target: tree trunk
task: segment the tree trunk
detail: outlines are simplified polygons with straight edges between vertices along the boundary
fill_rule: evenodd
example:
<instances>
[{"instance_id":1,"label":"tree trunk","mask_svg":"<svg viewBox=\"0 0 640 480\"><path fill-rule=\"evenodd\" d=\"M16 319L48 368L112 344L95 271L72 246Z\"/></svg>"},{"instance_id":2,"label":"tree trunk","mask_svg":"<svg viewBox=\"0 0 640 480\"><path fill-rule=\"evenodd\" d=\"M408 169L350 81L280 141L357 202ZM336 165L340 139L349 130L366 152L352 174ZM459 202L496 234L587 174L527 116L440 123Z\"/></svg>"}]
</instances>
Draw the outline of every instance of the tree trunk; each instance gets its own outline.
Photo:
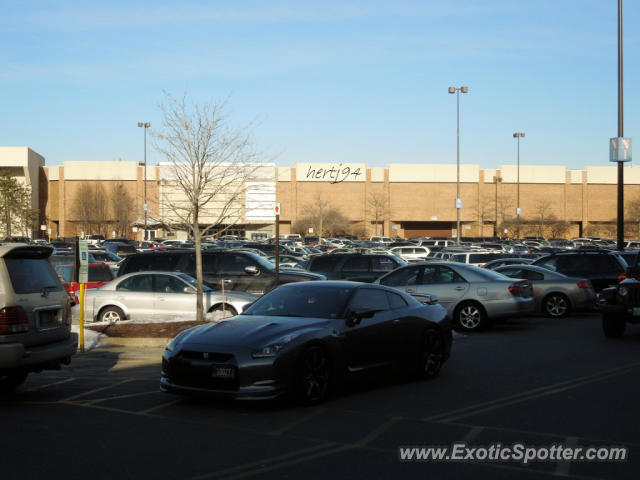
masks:
<instances>
[{"instance_id":1,"label":"tree trunk","mask_svg":"<svg viewBox=\"0 0 640 480\"><path fill-rule=\"evenodd\" d=\"M196 318L196 320L201 321L204 317L203 294L203 278L202 259L201 236L201 232L199 226L199 215L198 208L197 205L194 209L194 218L192 231L194 239L195 252L197 289Z\"/></svg>"}]
</instances>

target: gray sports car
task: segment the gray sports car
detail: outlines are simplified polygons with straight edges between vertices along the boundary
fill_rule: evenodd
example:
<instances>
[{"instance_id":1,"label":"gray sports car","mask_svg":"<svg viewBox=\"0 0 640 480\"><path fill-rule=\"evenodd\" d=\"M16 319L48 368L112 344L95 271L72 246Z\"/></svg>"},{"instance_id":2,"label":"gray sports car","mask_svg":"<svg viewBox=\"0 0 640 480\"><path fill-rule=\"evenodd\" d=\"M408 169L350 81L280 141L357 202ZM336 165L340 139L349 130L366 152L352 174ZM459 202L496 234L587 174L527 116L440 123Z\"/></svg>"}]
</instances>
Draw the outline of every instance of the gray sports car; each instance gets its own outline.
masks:
<instances>
[{"instance_id":1,"label":"gray sports car","mask_svg":"<svg viewBox=\"0 0 640 480\"><path fill-rule=\"evenodd\" d=\"M531 281L537 310L550 317L558 318L567 316L573 310L589 310L595 306L596 294L590 281L585 278L569 277L558 272L554 272L548 269L531 265L511 265L496 268L495 271L512 278L527 279Z\"/></svg>"},{"instance_id":2,"label":"gray sports car","mask_svg":"<svg viewBox=\"0 0 640 480\"><path fill-rule=\"evenodd\" d=\"M493 271L466 264L454 262L431 262L401 267L379 278L375 283L392 287L414 294L432 294L437 296L441 304L446 308L456 327L466 331L475 331L487 326L491 321L530 312L535 308L530 282L526 280L513 280Z\"/></svg>"},{"instance_id":3,"label":"gray sports car","mask_svg":"<svg viewBox=\"0 0 640 480\"><path fill-rule=\"evenodd\" d=\"M182 332L167 345L162 362L161 390L171 392L193 394L202 393L246 399L274 398L287 393L294 394L302 403L311 404L324 400L332 387L342 384L355 377L392 368L414 373L424 378L435 376L449 355L452 337L445 310L439 304L424 304L407 294L383 286L341 281L292 283L280 286L260 298L232 321L203 325Z\"/></svg>"}]
</instances>

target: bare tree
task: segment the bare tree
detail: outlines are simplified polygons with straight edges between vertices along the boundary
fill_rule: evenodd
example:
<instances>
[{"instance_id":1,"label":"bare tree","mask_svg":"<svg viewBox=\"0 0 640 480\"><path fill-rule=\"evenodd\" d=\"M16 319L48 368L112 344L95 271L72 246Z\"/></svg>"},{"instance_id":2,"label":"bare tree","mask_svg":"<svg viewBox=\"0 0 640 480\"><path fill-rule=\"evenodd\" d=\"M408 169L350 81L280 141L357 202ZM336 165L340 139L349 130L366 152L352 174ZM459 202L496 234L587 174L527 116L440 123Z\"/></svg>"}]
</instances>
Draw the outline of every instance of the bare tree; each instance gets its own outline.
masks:
<instances>
[{"instance_id":1,"label":"bare tree","mask_svg":"<svg viewBox=\"0 0 640 480\"><path fill-rule=\"evenodd\" d=\"M570 224L569 221L556 219L556 220L549 222L549 230L551 238L562 238L566 235L570 228Z\"/></svg>"},{"instance_id":2,"label":"bare tree","mask_svg":"<svg viewBox=\"0 0 640 480\"><path fill-rule=\"evenodd\" d=\"M485 221L489 221L490 219L495 218L495 213L493 207L493 201L490 197L482 196L479 201L476 205L475 211L476 221L478 223L480 236L484 238L484 227Z\"/></svg>"},{"instance_id":3,"label":"bare tree","mask_svg":"<svg viewBox=\"0 0 640 480\"><path fill-rule=\"evenodd\" d=\"M253 178L260 167L258 154L251 149L251 127L231 128L224 112L225 102L199 104L186 102L186 94L179 100L165 93L165 101L160 107L163 117L163 125L160 131L151 132L155 140L155 147L169 164L164 181L170 188L163 189L160 200L162 210L167 214L163 221L178 229L187 231L195 245L197 288L197 319L203 319L203 282L201 245L202 237L212 230L223 231L237 223L243 218L243 200L245 193L245 181Z\"/></svg>"},{"instance_id":4,"label":"bare tree","mask_svg":"<svg viewBox=\"0 0 640 480\"><path fill-rule=\"evenodd\" d=\"M320 242L323 237L341 233L346 233L350 228L350 222L342 213L339 209L334 206L326 199L319 195L315 199L315 200L303 208L303 213L296 223L296 227L307 229L311 227L318 236Z\"/></svg>"},{"instance_id":5,"label":"bare tree","mask_svg":"<svg viewBox=\"0 0 640 480\"><path fill-rule=\"evenodd\" d=\"M389 214L389 212L386 195L381 191L374 191L369 194L366 202L367 216L374 220L375 228L375 235L378 236L378 227L381 219L384 220Z\"/></svg>"},{"instance_id":6,"label":"bare tree","mask_svg":"<svg viewBox=\"0 0 640 480\"><path fill-rule=\"evenodd\" d=\"M33 230L33 222L37 216L37 212L31 208L31 193L29 187L14 178L9 170L0 170L0 217L4 226L5 234L9 238L12 234L12 227L23 231L27 237L27 230Z\"/></svg>"},{"instance_id":7,"label":"bare tree","mask_svg":"<svg viewBox=\"0 0 640 480\"><path fill-rule=\"evenodd\" d=\"M630 226L630 230L636 232L636 236L640 241L640 197L636 197L628 202L625 209L625 219L636 226L636 228Z\"/></svg>"},{"instance_id":8,"label":"bare tree","mask_svg":"<svg viewBox=\"0 0 640 480\"><path fill-rule=\"evenodd\" d=\"M545 226L549 223L555 221L555 216L551 210L553 205L551 201L547 199L543 199L538 201L535 207L535 221L537 233L537 236L544 237L545 230Z\"/></svg>"},{"instance_id":9,"label":"bare tree","mask_svg":"<svg viewBox=\"0 0 640 480\"><path fill-rule=\"evenodd\" d=\"M112 185L110 194L111 216L113 219L113 227L118 236L126 237L128 235L132 218L132 213L131 206L135 203L133 198L126 189L122 182L117 182Z\"/></svg>"},{"instance_id":10,"label":"bare tree","mask_svg":"<svg viewBox=\"0 0 640 480\"><path fill-rule=\"evenodd\" d=\"M107 197L104 185L100 183L82 183L78 188L73 198L71 213L71 217L76 224L79 225L80 229L88 234L98 233L106 235L109 228L110 219L108 214Z\"/></svg>"},{"instance_id":11,"label":"bare tree","mask_svg":"<svg viewBox=\"0 0 640 480\"><path fill-rule=\"evenodd\" d=\"M511 213L513 209L514 201L512 197L501 195L497 195L495 199L491 200L489 204L489 208L492 212L491 217L495 219L496 225L497 235L501 237L505 235L504 232L505 228L510 234L515 231L516 220Z\"/></svg>"}]
</instances>

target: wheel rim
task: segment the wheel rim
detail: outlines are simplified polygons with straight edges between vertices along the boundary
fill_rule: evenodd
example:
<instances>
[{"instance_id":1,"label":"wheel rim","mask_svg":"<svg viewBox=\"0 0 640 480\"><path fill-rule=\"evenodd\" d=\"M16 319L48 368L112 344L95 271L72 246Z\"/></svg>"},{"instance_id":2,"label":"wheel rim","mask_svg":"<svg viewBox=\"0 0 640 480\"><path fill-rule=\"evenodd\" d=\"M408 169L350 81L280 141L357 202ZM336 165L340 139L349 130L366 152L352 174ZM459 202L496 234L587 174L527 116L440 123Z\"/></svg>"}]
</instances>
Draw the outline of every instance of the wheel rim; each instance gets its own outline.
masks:
<instances>
[{"instance_id":1,"label":"wheel rim","mask_svg":"<svg viewBox=\"0 0 640 480\"><path fill-rule=\"evenodd\" d=\"M548 314L554 317L562 316L566 313L567 309L567 303L565 299L561 296L552 296L547 300L546 305L546 310Z\"/></svg>"},{"instance_id":2,"label":"wheel rim","mask_svg":"<svg viewBox=\"0 0 640 480\"><path fill-rule=\"evenodd\" d=\"M461 308L459 315L459 320L461 325L466 328L471 329L476 328L480 325L482 317L480 310L476 307L472 305L468 305Z\"/></svg>"},{"instance_id":3,"label":"wheel rim","mask_svg":"<svg viewBox=\"0 0 640 480\"><path fill-rule=\"evenodd\" d=\"M112 322L117 322L121 320L119 313L113 310L109 310L104 313L103 317L103 321Z\"/></svg>"},{"instance_id":4,"label":"wheel rim","mask_svg":"<svg viewBox=\"0 0 640 480\"><path fill-rule=\"evenodd\" d=\"M425 341L425 345L423 357L423 373L428 376L431 376L437 373L441 368L444 356L442 337L436 331L429 331L426 336Z\"/></svg>"},{"instance_id":5,"label":"wheel rim","mask_svg":"<svg viewBox=\"0 0 640 480\"><path fill-rule=\"evenodd\" d=\"M311 349L307 352L303 363L302 386L302 392L306 400L311 401L318 401L324 398L328 388L329 380L329 371L327 361L323 351L316 347Z\"/></svg>"}]
</instances>

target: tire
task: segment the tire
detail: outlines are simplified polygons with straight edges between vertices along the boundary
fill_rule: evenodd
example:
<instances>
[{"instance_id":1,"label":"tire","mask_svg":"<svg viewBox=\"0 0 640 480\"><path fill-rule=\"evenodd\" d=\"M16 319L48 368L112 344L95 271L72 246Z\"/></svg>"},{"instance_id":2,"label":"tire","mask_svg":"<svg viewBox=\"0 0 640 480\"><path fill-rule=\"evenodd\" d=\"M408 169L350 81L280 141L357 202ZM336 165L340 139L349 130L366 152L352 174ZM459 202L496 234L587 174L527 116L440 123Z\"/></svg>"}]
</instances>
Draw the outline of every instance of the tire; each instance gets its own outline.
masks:
<instances>
[{"instance_id":1,"label":"tire","mask_svg":"<svg viewBox=\"0 0 640 480\"><path fill-rule=\"evenodd\" d=\"M108 306L103 309L100 313L99 317L99 321L103 322L107 322L111 323L120 321L125 320L125 316L123 312L119 307L113 306Z\"/></svg>"},{"instance_id":2,"label":"tire","mask_svg":"<svg viewBox=\"0 0 640 480\"><path fill-rule=\"evenodd\" d=\"M619 338L623 336L625 330L626 324L625 320L623 319L602 315L602 324L604 335L609 338Z\"/></svg>"},{"instance_id":3,"label":"tire","mask_svg":"<svg viewBox=\"0 0 640 480\"><path fill-rule=\"evenodd\" d=\"M330 365L328 357L320 346L315 345L308 348L303 352L298 365L298 369L295 387L297 399L304 405L314 405L322 402L328 397L330 382Z\"/></svg>"},{"instance_id":4,"label":"tire","mask_svg":"<svg viewBox=\"0 0 640 480\"><path fill-rule=\"evenodd\" d=\"M234 316L238 314L235 308L227 304L225 304L224 311L227 314L222 318L228 318ZM223 308L222 305L218 305L209 310L209 313L219 312L223 312Z\"/></svg>"},{"instance_id":5,"label":"tire","mask_svg":"<svg viewBox=\"0 0 640 480\"><path fill-rule=\"evenodd\" d=\"M425 333L421 350L418 367L418 376L423 379L429 379L437 376L444 362L445 350L444 342L442 336L437 330L430 328Z\"/></svg>"},{"instance_id":6,"label":"tire","mask_svg":"<svg viewBox=\"0 0 640 480\"><path fill-rule=\"evenodd\" d=\"M0 374L0 393L4 393L9 392L14 390L22 384L26 379L28 374L25 372L12 372L14 373Z\"/></svg>"},{"instance_id":7,"label":"tire","mask_svg":"<svg viewBox=\"0 0 640 480\"><path fill-rule=\"evenodd\" d=\"M462 302L455 310L454 317L454 321L457 327L464 331L470 332L480 330L486 326L487 322L486 314L483 308L478 304L474 302Z\"/></svg>"},{"instance_id":8,"label":"tire","mask_svg":"<svg viewBox=\"0 0 640 480\"><path fill-rule=\"evenodd\" d=\"M542 306L542 310L545 315L552 318L563 318L569 315L571 309L571 305L569 299L564 294L555 292L548 295L543 299Z\"/></svg>"}]
</instances>

